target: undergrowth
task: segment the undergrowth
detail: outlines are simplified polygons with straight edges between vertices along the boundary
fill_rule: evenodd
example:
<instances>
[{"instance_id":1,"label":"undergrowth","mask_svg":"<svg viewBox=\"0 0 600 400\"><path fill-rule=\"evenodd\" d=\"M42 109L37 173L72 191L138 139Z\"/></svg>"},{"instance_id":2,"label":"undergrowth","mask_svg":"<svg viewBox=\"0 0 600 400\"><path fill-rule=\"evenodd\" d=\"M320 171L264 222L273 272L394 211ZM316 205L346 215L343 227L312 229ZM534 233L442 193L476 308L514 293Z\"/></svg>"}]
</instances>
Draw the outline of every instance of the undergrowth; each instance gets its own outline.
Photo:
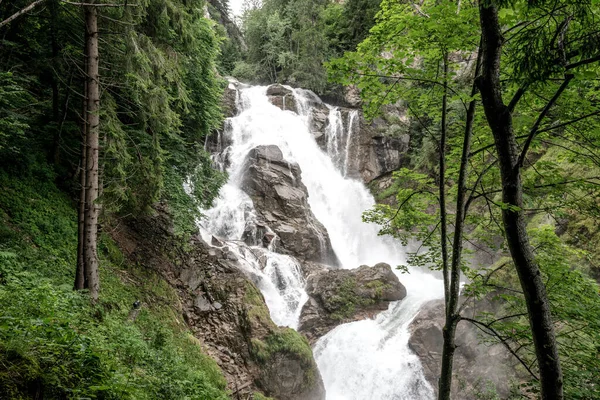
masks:
<instances>
[{"instance_id":1,"label":"undergrowth","mask_svg":"<svg viewBox=\"0 0 600 400\"><path fill-rule=\"evenodd\" d=\"M228 399L225 379L215 362L204 354L199 343L186 329L173 305L177 303L177 294L160 276L139 266L129 265L114 242L106 234L102 235L99 249L101 260L101 301L93 306L86 295L72 290L76 260L77 233L76 214L71 199L55 187L53 173L47 167L38 167L18 177L0 169L0 399L203 399ZM138 300L143 304L137 318L129 318L133 303Z\"/></svg>"}]
</instances>

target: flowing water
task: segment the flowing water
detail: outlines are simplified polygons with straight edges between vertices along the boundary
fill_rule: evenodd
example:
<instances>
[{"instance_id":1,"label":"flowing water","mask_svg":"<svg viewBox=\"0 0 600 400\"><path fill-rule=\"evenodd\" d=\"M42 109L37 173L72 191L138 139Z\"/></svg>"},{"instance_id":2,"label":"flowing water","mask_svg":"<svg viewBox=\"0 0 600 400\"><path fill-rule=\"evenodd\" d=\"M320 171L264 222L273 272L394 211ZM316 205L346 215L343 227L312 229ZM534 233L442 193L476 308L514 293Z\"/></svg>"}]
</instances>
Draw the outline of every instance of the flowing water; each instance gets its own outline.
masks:
<instances>
[{"instance_id":1,"label":"flowing water","mask_svg":"<svg viewBox=\"0 0 600 400\"><path fill-rule=\"evenodd\" d=\"M377 226L362 223L361 214L374 205L374 200L363 183L347 178L352 137L357 128L357 111L347 112L346 121L338 108L330 107L326 152L319 148L309 129L311 107L320 100L310 92L294 88L294 93L300 115L290 111L283 111L270 103L266 93L267 87L246 87L238 89L238 115L228 119L223 136L218 139L231 145L213 158L218 165L228 170L229 178L213 208L207 211L201 225L203 236L210 243L212 235L225 242L238 256L242 267L262 291L274 322L280 325L297 328L301 307L307 299L299 263L292 257L278 254L271 248L252 247L240 242L244 231L253 228L256 216L252 201L240 188L245 157L253 147L261 145L277 145L288 162L298 163L302 172L302 180L309 193L308 201L314 215L327 229L334 249L343 267L348 269L385 262L393 266L404 263L404 251L395 241L377 235ZM367 320L339 326L318 341L314 348L315 357L325 384L328 400L373 399L429 399L433 397L433 390L424 379L419 360L408 348L408 325L424 301L442 297L442 283L428 274L415 270L407 275L399 275L409 294L403 301L393 303L374 320Z\"/></svg>"}]
</instances>

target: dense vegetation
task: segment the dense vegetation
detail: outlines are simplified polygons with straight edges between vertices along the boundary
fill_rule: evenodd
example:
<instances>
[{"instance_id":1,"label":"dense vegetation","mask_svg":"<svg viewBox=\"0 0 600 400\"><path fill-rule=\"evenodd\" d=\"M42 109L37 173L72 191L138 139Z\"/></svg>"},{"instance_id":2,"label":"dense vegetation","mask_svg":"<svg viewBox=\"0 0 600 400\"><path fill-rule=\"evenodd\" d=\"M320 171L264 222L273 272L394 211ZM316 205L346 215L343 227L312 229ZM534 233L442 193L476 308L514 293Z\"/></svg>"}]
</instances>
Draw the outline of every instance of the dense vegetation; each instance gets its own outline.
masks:
<instances>
[{"instance_id":1,"label":"dense vegetation","mask_svg":"<svg viewBox=\"0 0 600 400\"><path fill-rule=\"evenodd\" d=\"M129 264L108 235L102 235L100 246L102 293L100 302L92 306L87 295L73 290L74 267L76 263L77 229L76 211L69 196L57 189L53 182L56 172L42 164L31 168L25 175L10 174L4 170L0 172L0 307L0 397L10 399L47 398L154 399L226 399L225 380L215 362L203 353L200 345L183 323L176 307L178 295L157 273ZM135 321L129 317L135 301L140 301L142 306Z\"/></svg>"},{"instance_id":2,"label":"dense vegetation","mask_svg":"<svg viewBox=\"0 0 600 400\"><path fill-rule=\"evenodd\" d=\"M264 0L261 7L250 7L244 15L242 27L248 51L242 52L242 59L236 63L232 74L238 78L247 81L265 83L284 83L309 89L321 94L328 94L336 88L327 82L327 75L323 63L333 57L342 55L344 51L352 50L366 35L374 23L374 17L378 10L381 0L349 0L342 3L325 0Z\"/></svg>"},{"instance_id":3,"label":"dense vegetation","mask_svg":"<svg viewBox=\"0 0 600 400\"><path fill-rule=\"evenodd\" d=\"M210 204L224 177L211 168L209 157L203 150L204 137L221 123L220 98L224 84L217 75L221 38L215 23L205 17L205 2L155 1L107 3L92 1L83 5L55 0L36 2L23 0L0 3L0 86L0 310L0 398L75 398L138 399L227 398L224 377L215 363L207 357L180 319L174 290L155 273L128 264L108 235L101 233L122 217L149 213L156 202L166 202L176 223L176 234L187 235L193 230L197 206ZM95 207L102 210L94 227L99 234L92 244L100 263L101 297L91 304L86 293L72 291L78 262L78 198L91 184L81 184L81 178L93 167L98 171ZM98 158L86 162L92 148L86 141L86 132L98 131ZM99 88L94 110L90 106L90 84ZM136 320L128 317L136 300L143 306ZM182 183L187 182L195 193L194 198L185 194ZM97 32L90 32L90 16L96 14ZM90 57L90 44L95 42L99 58ZM99 77L94 77L89 68L95 62ZM18 14L32 4L37 7L26 13ZM98 117L100 126L88 123Z\"/></svg>"}]
</instances>

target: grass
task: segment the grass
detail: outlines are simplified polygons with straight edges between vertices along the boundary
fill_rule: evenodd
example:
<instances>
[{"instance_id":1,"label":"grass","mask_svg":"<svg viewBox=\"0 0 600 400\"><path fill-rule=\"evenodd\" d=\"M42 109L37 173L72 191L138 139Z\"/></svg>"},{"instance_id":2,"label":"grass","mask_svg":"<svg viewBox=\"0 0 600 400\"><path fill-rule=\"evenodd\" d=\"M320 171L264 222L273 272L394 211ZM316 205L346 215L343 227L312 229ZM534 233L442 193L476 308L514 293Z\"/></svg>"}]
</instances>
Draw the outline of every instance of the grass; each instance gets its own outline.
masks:
<instances>
[{"instance_id":1,"label":"grass","mask_svg":"<svg viewBox=\"0 0 600 400\"><path fill-rule=\"evenodd\" d=\"M101 301L93 306L85 294L73 291L77 239L76 212L70 198L55 187L52 173L46 168L39 166L24 176L16 177L0 169L0 392L11 399L43 398L48 399L228 399L225 378L215 362L204 353L201 346L181 322L176 292L156 273L128 264L116 245L107 235L102 235L99 251L101 260ZM132 304L139 299L143 306L135 322L128 319Z\"/></svg>"}]
</instances>

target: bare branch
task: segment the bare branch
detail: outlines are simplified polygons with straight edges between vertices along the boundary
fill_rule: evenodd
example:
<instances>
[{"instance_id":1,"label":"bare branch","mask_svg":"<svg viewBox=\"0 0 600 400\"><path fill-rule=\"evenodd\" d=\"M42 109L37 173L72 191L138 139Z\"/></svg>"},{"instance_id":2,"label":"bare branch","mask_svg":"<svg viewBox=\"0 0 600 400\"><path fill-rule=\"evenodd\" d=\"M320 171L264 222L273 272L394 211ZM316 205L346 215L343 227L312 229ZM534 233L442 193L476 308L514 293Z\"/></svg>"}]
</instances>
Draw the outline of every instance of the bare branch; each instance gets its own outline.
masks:
<instances>
[{"instance_id":1,"label":"bare branch","mask_svg":"<svg viewBox=\"0 0 600 400\"><path fill-rule=\"evenodd\" d=\"M580 66L590 64L595 62L600 61L600 54L590 58L578 61L579 62L572 63L566 66L565 69L568 70L576 68Z\"/></svg>"},{"instance_id":2,"label":"bare branch","mask_svg":"<svg viewBox=\"0 0 600 400\"><path fill-rule=\"evenodd\" d=\"M489 335L496 337L504 346L525 368L534 380L539 381L538 376L532 371L531 366L526 363L512 348L508 342L494 329L488 325L477 320L465 317L461 317L461 320L464 320L470 322L480 329L483 332Z\"/></svg>"},{"instance_id":3,"label":"bare branch","mask_svg":"<svg viewBox=\"0 0 600 400\"><path fill-rule=\"evenodd\" d=\"M586 119L590 117L595 116L600 114L600 110L584 115L580 117L566 122L551 126L541 129L538 130L538 134L552 130L558 129L578 122L582 120Z\"/></svg>"},{"instance_id":4,"label":"bare branch","mask_svg":"<svg viewBox=\"0 0 600 400\"><path fill-rule=\"evenodd\" d=\"M550 99L538 117L538 118L531 129L529 134L525 142L524 146L516 164L514 168L519 168L523 166L523 162L533 139L538 132L539 127L541 123L546 116L549 111L569 84L574 77L575 76L571 74L567 74L563 82L557 90L553 97Z\"/></svg>"},{"instance_id":5,"label":"bare branch","mask_svg":"<svg viewBox=\"0 0 600 400\"><path fill-rule=\"evenodd\" d=\"M22 15L26 13L27 13L46 1L47 0L37 0L32 3L26 7L22 9L0 23L0 28L8 24Z\"/></svg>"}]
</instances>

